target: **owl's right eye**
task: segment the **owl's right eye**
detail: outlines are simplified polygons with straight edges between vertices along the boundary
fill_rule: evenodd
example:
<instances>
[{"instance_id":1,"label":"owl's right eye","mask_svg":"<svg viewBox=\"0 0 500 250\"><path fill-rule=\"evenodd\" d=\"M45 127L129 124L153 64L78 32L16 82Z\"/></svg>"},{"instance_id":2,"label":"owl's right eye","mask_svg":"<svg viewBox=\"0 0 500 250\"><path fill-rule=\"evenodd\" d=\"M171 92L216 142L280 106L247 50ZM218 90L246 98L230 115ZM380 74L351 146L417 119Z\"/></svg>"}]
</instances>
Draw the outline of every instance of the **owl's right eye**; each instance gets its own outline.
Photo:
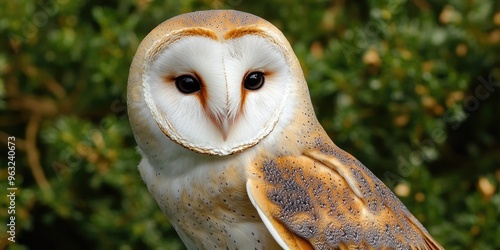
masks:
<instances>
[{"instance_id":1,"label":"owl's right eye","mask_svg":"<svg viewBox=\"0 0 500 250\"><path fill-rule=\"evenodd\" d=\"M176 86L179 91L185 94L190 94L198 91L201 89L201 85L198 80L194 77L189 75L183 75L176 78L175 81Z\"/></svg>"}]
</instances>

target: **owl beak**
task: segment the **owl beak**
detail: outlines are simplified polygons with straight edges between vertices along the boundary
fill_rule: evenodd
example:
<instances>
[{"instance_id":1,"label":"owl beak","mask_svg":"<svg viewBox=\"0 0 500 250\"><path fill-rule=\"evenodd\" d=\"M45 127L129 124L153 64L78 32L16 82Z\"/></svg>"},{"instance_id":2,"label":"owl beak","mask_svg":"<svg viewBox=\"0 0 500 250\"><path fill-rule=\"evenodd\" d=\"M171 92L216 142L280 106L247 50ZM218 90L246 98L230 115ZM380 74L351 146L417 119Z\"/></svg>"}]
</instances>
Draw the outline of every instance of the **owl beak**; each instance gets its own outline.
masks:
<instances>
[{"instance_id":1,"label":"owl beak","mask_svg":"<svg viewBox=\"0 0 500 250\"><path fill-rule=\"evenodd\" d=\"M222 123L220 129L221 127L221 132L223 139L224 143L227 139L227 138L230 128L232 124L233 123L229 121L229 119L225 118Z\"/></svg>"},{"instance_id":2,"label":"owl beak","mask_svg":"<svg viewBox=\"0 0 500 250\"><path fill-rule=\"evenodd\" d=\"M232 126L235 120L228 115L226 114L215 114L217 115L212 115L212 120L216 126L222 136L224 143L227 139Z\"/></svg>"}]
</instances>

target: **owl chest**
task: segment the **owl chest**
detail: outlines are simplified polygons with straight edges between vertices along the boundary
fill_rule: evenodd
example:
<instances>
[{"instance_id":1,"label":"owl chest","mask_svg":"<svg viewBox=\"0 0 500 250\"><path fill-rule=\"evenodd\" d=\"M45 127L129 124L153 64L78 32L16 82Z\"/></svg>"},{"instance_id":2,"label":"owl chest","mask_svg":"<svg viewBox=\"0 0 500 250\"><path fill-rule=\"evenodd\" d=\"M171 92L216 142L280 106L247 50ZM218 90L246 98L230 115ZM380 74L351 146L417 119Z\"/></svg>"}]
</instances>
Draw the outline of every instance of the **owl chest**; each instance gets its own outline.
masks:
<instances>
[{"instance_id":1,"label":"owl chest","mask_svg":"<svg viewBox=\"0 0 500 250\"><path fill-rule=\"evenodd\" d=\"M243 169L235 165L227 165L201 169L168 181L158 179L153 182L158 183L150 188L159 205L185 244L190 249L268 249L276 244L261 220L256 210L252 205L247 195L246 188L246 180Z\"/></svg>"}]
</instances>

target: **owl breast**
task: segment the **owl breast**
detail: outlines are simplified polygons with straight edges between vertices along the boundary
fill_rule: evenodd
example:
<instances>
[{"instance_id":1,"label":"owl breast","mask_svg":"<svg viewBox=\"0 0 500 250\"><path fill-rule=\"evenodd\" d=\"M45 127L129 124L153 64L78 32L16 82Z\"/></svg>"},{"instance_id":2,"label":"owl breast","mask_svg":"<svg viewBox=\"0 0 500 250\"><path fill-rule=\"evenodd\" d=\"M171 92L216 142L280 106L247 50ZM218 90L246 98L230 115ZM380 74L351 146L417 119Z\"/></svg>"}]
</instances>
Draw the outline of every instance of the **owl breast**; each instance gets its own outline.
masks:
<instances>
[{"instance_id":1,"label":"owl breast","mask_svg":"<svg viewBox=\"0 0 500 250\"><path fill-rule=\"evenodd\" d=\"M240 157L236 156L223 160L210 157L205 161L197 162L192 162L192 158L184 157L177 158L172 161L167 161L168 166L152 167L145 156L139 166L141 175L158 204L185 244L190 249L281 249L275 241L262 222L257 212L249 200L245 187L246 180L244 164ZM179 175L173 175L167 171L172 168L171 164L178 164L182 166L193 166Z\"/></svg>"}]
</instances>

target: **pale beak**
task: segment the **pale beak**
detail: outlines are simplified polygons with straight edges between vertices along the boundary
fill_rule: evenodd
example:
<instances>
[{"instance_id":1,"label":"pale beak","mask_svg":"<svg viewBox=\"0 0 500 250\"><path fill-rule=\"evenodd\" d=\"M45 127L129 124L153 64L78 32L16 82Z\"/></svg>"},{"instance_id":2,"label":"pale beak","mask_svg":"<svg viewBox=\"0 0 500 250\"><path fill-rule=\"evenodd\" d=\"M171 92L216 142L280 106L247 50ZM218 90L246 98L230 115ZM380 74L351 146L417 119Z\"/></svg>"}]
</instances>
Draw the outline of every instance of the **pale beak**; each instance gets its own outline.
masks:
<instances>
[{"instance_id":1,"label":"pale beak","mask_svg":"<svg viewBox=\"0 0 500 250\"><path fill-rule=\"evenodd\" d=\"M221 126L221 131L223 139L223 141L226 141L230 128L232 124L231 120L230 122L227 116L226 119L223 120Z\"/></svg>"},{"instance_id":2,"label":"pale beak","mask_svg":"<svg viewBox=\"0 0 500 250\"><path fill-rule=\"evenodd\" d=\"M223 140L223 141L227 141L228 135L234 122L234 119L229 116L229 114L222 114L218 113L220 114L212 114L212 120L214 124L218 129L222 136Z\"/></svg>"}]
</instances>

